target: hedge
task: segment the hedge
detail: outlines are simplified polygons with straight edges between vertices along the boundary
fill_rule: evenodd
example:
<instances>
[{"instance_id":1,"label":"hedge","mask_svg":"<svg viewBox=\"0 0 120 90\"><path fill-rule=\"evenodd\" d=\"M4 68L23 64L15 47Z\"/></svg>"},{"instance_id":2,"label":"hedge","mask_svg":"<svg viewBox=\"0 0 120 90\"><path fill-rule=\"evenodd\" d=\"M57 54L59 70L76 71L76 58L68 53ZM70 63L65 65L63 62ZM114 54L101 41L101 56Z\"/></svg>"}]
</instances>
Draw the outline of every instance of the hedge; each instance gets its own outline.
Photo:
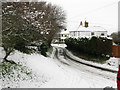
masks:
<instances>
[{"instance_id":1,"label":"hedge","mask_svg":"<svg viewBox=\"0 0 120 90\"><path fill-rule=\"evenodd\" d=\"M98 37L100 38L96 37L91 37L93 38L77 38L79 39L73 38L69 38L65 39L65 44L66 44L68 49L74 50L78 52L91 55L101 57L108 57L112 56L112 40L105 38Z\"/></svg>"}]
</instances>

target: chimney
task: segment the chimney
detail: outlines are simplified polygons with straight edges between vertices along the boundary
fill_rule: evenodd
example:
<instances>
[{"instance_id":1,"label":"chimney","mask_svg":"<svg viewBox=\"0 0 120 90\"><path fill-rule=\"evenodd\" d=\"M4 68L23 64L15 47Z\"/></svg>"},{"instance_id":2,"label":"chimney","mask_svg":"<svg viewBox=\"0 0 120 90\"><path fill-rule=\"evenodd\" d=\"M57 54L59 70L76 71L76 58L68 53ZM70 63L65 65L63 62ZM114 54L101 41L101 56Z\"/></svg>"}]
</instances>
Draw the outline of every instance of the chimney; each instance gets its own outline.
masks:
<instances>
[{"instance_id":1,"label":"chimney","mask_svg":"<svg viewBox=\"0 0 120 90\"><path fill-rule=\"evenodd\" d=\"M88 22L85 21L85 26L83 26L87 28L88 26Z\"/></svg>"},{"instance_id":2,"label":"chimney","mask_svg":"<svg viewBox=\"0 0 120 90\"><path fill-rule=\"evenodd\" d=\"M81 20L80 25L81 27L83 24Z\"/></svg>"}]
</instances>

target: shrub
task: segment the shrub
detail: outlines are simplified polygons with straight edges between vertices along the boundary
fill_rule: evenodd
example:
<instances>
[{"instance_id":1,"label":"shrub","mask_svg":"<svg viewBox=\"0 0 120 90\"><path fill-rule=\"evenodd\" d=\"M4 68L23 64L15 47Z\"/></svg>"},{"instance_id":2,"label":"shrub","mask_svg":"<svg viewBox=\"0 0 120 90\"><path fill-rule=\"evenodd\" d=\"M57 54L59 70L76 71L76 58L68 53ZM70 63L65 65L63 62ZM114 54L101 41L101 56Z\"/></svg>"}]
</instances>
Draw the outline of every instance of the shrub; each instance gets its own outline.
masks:
<instances>
[{"instance_id":1,"label":"shrub","mask_svg":"<svg viewBox=\"0 0 120 90\"><path fill-rule=\"evenodd\" d=\"M42 55L47 56L46 52L47 52L49 48L48 44L44 43L43 43L39 46L38 47L38 51L41 52Z\"/></svg>"},{"instance_id":2,"label":"shrub","mask_svg":"<svg viewBox=\"0 0 120 90\"><path fill-rule=\"evenodd\" d=\"M65 44L66 44L68 49L76 51L82 54L90 55L96 57L100 57L98 58L112 56L112 40L105 38L100 38L102 37L96 38L98 37L92 37L91 39L85 38L80 38L76 39L72 38L69 38L65 40Z\"/></svg>"}]
</instances>

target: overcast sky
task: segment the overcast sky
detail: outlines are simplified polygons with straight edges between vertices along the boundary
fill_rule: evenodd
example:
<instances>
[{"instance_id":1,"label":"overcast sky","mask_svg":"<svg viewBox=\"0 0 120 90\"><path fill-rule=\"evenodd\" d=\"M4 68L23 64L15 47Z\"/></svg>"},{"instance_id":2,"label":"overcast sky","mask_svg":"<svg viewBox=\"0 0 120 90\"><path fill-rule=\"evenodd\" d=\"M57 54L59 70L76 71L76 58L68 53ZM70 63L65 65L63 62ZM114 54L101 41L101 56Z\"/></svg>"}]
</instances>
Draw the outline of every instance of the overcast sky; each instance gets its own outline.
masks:
<instances>
[{"instance_id":1,"label":"overcast sky","mask_svg":"<svg viewBox=\"0 0 120 90\"><path fill-rule=\"evenodd\" d=\"M60 6L65 10L67 17L67 29L70 30L76 30L78 27L80 23L80 21L83 21L84 23L85 20L89 22L89 26L101 26L105 28L108 32L108 34L112 34L110 33L114 32L118 30L118 1L120 1L120 0L44 0L42 1L47 1Z\"/></svg>"}]
</instances>

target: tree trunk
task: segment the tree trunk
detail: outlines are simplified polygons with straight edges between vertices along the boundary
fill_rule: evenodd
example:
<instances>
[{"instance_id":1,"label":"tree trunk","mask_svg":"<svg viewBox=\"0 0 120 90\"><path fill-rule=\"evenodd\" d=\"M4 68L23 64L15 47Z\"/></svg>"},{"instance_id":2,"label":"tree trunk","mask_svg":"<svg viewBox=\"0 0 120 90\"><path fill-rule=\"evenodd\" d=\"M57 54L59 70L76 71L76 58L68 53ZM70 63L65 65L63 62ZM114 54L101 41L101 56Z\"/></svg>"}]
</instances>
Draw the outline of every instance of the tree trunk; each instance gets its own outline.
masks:
<instances>
[{"instance_id":1,"label":"tree trunk","mask_svg":"<svg viewBox=\"0 0 120 90\"><path fill-rule=\"evenodd\" d=\"M5 55L4 60L8 61L7 58L10 54L12 51L8 51L10 52L6 52L6 57Z\"/></svg>"},{"instance_id":2,"label":"tree trunk","mask_svg":"<svg viewBox=\"0 0 120 90\"><path fill-rule=\"evenodd\" d=\"M52 39L48 40L48 45L50 48L51 45Z\"/></svg>"},{"instance_id":3,"label":"tree trunk","mask_svg":"<svg viewBox=\"0 0 120 90\"><path fill-rule=\"evenodd\" d=\"M10 54L12 51L8 51L10 52L6 53L6 56L4 58L5 61L13 64L17 64L13 61L7 60L7 58Z\"/></svg>"}]
</instances>

